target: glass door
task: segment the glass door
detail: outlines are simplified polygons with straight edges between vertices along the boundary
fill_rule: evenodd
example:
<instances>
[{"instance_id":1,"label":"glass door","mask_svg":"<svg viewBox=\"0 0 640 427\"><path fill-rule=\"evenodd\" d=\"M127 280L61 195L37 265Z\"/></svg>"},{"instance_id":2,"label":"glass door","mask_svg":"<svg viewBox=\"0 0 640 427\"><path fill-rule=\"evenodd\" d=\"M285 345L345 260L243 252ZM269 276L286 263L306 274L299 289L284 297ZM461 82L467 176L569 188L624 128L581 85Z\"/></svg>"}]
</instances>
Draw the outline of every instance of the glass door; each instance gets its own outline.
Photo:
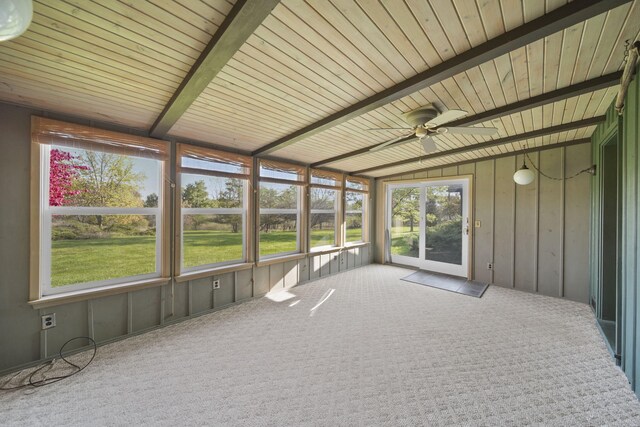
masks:
<instances>
[{"instance_id":1,"label":"glass door","mask_svg":"<svg viewBox=\"0 0 640 427\"><path fill-rule=\"evenodd\" d=\"M415 266L419 266L420 260L420 235L422 234L421 223L421 198L422 188L419 186L402 186L398 185L390 188L389 193L389 210L390 222L389 226L390 254L395 263Z\"/></svg>"},{"instance_id":2,"label":"glass door","mask_svg":"<svg viewBox=\"0 0 640 427\"><path fill-rule=\"evenodd\" d=\"M420 268L426 270L464 277L468 277L469 226L469 178L457 178L453 179L426 181L421 183L403 184L393 184L389 186L387 201L389 242L390 246L389 254L391 262Z\"/></svg>"}]
</instances>

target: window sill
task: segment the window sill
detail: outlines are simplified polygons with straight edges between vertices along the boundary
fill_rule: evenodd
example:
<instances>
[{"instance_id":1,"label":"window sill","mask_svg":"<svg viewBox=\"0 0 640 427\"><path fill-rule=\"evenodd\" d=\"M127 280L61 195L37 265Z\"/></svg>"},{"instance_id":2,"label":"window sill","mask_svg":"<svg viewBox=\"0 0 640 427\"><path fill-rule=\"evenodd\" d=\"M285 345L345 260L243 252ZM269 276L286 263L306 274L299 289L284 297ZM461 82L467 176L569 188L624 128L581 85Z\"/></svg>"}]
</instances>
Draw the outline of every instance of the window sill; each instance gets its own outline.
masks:
<instances>
[{"instance_id":1,"label":"window sill","mask_svg":"<svg viewBox=\"0 0 640 427\"><path fill-rule=\"evenodd\" d=\"M309 252L309 256L321 255L324 254L343 251L345 250L367 246L371 243L369 242L356 242L352 243L349 243L344 246L338 246L327 248L321 248L313 249Z\"/></svg>"},{"instance_id":2,"label":"window sill","mask_svg":"<svg viewBox=\"0 0 640 427\"><path fill-rule=\"evenodd\" d=\"M352 242L354 243L349 243L345 244L344 249L356 248L361 247L367 246L371 244L370 242Z\"/></svg>"},{"instance_id":3,"label":"window sill","mask_svg":"<svg viewBox=\"0 0 640 427\"><path fill-rule=\"evenodd\" d=\"M257 262L256 265L259 267L266 266L278 263L289 261L302 259L307 257L307 253L297 253L295 254L285 255L280 257L268 258Z\"/></svg>"},{"instance_id":4,"label":"window sill","mask_svg":"<svg viewBox=\"0 0 640 427\"><path fill-rule=\"evenodd\" d=\"M192 280L238 271L246 270L252 268L254 264L252 263L239 263L237 264L227 265L203 270L199 270L195 271L187 272L175 278L176 282L180 283Z\"/></svg>"},{"instance_id":5,"label":"window sill","mask_svg":"<svg viewBox=\"0 0 640 427\"><path fill-rule=\"evenodd\" d=\"M171 278L156 278L146 280L108 286L92 289L88 289L53 295L45 296L36 300L28 301L28 303L34 309L40 309L65 304L92 299L134 291L152 287L162 286L168 283Z\"/></svg>"},{"instance_id":6,"label":"window sill","mask_svg":"<svg viewBox=\"0 0 640 427\"><path fill-rule=\"evenodd\" d=\"M310 250L309 255L312 256L330 253L342 251L344 248L339 246L335 246L333 247L322 247Z\"/></svg>"}]
</instances>

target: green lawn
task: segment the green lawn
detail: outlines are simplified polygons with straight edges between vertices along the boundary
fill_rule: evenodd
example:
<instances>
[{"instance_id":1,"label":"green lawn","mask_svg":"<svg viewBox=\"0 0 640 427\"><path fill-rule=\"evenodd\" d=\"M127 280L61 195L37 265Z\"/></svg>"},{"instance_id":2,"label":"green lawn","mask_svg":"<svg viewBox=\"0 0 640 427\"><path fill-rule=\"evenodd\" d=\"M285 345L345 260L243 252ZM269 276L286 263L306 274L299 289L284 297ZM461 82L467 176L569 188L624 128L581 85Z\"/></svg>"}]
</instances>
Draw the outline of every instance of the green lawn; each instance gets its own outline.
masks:
<instances>
[{"instance_id":1,"label":"green lawn","mask_svg":"<svg viewBox=\"0 0 640 427\"><path fill-rule=\"evenodd\" d=\"M155 236L127 236L98 239L58 240L52 241L52 257L51 268L52 286L56 287L70 284L104 280L114 278L153 273L155 269Z\"/></svg>"},{"instance_id":2,"label":"green lawn","mask_svg":"<svg viewBox=\"0 0 640 427\"><path fill-rule=\"evenodd\" d=\"M52 242L52 286L56 287L70 284L90 282L151 273L155 272L155 236L123 236L109 238L56 240ZM223 231L201 230L203 231L185 231L183 254L185 267L191 267L238 259L242 259L242 234ZM296 241L296 232L275 231L267 233L260 233L260 251L262 256L295 251ZM318 246L322 244L323 239L332 239L333 230L320 230L313 233L312 246ZM361 233L360 229L347 230L347 241L356 241L360 239Z\"/></svg>"},{"instance_id":3,"label":"green lawn","mask_svg":"<svg viewBox=\"0 0 640 427\"><path fill-rule=\"evenodd\" d=\"M391 253L394 255L400 255L412 257L419 257L418 248L419 228L415 225L414 231L410 231L410 227L406 226L404 227L392 227L391 234Z\"/></svg>"}]
</instances>

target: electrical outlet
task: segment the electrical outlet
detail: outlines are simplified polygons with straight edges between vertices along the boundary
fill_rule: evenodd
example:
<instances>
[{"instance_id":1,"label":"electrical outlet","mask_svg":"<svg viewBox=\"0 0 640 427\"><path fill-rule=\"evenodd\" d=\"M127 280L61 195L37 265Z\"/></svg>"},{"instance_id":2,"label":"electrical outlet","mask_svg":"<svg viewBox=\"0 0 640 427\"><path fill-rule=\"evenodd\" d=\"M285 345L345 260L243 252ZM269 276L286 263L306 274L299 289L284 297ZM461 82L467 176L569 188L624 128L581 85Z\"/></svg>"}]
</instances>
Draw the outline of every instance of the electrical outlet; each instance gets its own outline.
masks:
<instances>
[{"instance_id":1,"label":"electrical outlet","mask_svg":"<svg viewBox=\"0 0 640 427\"><path fill-rule=\"evenodd\" d=\"M489 270L493 270L493 263L487 263L487 269Z\"/></svg>"},{"instance_id":2,"label":"electrical outlet","mask_svg":"<svg viewBox=\"0 0 640 427\"><path fill-rule=\"evenodd\" d=\"M213 285L213 289L220 289L220 280L218 279L214 279L212 283Z\"/></svg>"},{"instance_id":3,"label":"electrical outlet","mask_svg":"<svg viewBox=\"0 0 640 427\"><path fill-rule=\"evenodd\" d=\"M333 257L333 260L337 260L338 258L337 254L336 256L335 254Z\"/></svg>"},{"instance_id":4,"label":"electrical outlet","mask_svg":"<svg viewBox=\"0 0 640 427\"><path fill-rule=\"evenodd\" d=\"M50 313L52 314L48 314L41 316L42 326L42 330L52 328L56 326L56 320L55 313Z\"/></svg>"},{"instance_id":5,"label":"electrical outlet","mask_svg":"<svg viewBox=\"0 0 640 427\"><path fill-rule=\"evenodd\" d=\"M480 228L481 226L481 221L479 220L475 220L475 228Z\"/></svg>"}]
</instances>

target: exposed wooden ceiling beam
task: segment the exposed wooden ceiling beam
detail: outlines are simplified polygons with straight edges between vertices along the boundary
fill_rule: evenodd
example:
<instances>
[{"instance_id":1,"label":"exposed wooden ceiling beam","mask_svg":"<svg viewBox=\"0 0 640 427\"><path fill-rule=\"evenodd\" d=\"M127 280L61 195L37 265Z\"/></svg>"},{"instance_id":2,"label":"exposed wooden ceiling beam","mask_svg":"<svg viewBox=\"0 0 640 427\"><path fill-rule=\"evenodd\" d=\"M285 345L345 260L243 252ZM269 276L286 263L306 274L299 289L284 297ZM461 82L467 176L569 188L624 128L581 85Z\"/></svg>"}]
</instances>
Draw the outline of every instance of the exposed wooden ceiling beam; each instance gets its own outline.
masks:
<instances>
[{"instance_id":1,"label":"exposed wooden ceiling beam","mask_svg":"<svg viewBox=\"0 0 640 427\"><path fill-rule=\"evenodd\" d=\"M374 179L387 179L404 175L411 173L420 173L440 169L447 167L459 166L474 163L481 161L490 160L518 155L526 153L537 152L583 144L587 144L591 143L591 138L584 138L582 139L572 140L535 148L523 149L511 152L498 154L477 159L467 160L459 162L449 163L427 168L425 168L413 171L408 171L377 177Z\"/></svg>"},{"instance_id":2,"label":"exposed wooden ceiling beam","mask_svg":"<svg viewBox=\"0 0 640 427\"><path fill-rule=\"evenodd\" d=\"M271 153L313 135L390 103L486 62L524 46L621 5L632 0L582 0L572 2L477 46L376 94L266 145L254 151L252 155L262 155Z\"/></svg>"},{"instance_id":3,"label":"exposed wooden ceiling beam","mask_svg":"<svg viewBox=\"0 0 640 427\"><path fill-rule=\"evenodd\" d=\"M432 154L428 154L417 158L408 159L351 172L353 175L362 174L376 170L386 169L422 161L478 150L538 137L546 136L570 130L578 129L598 124L604 122L606 118L604 115L595 117L544 128L521 134L461 147L456 148Z\"/></svg>"},{"instance_id":4,"label":"exposed wooden ceiling beam","mask_svg":"<svg viewBox=\"0 0 640 427\"><path fill-rule=\"evenodd\" d=\"M194 101L202 92L224 66L278 4L280 0L237 0L233 7L206 47L185 77L182 82L152 126L149 133L153 137L160 138L164 137Z\"/></svg>"},{"instance_id":5,"label":"exposed wooden ceiling beam","mask_svg":"<svg viewBox=\"0 0 640 427\"><path fill-rule=\"evenodd\" d=\"M618 71L610 74L592 79L539 95L494 109L475 115L459 119L446 124L450 126L469 126L475 124L480 123L548 104L619 84L622 75L622 71ZM373 149L385 143L382 142L347 153L329 158L311 165L313 167L317 167L344 160L369 153ZM387 149L401 145L416 139L415 135L411 135L385 147L382 149Z\"/></svg>"}]
</instances>

